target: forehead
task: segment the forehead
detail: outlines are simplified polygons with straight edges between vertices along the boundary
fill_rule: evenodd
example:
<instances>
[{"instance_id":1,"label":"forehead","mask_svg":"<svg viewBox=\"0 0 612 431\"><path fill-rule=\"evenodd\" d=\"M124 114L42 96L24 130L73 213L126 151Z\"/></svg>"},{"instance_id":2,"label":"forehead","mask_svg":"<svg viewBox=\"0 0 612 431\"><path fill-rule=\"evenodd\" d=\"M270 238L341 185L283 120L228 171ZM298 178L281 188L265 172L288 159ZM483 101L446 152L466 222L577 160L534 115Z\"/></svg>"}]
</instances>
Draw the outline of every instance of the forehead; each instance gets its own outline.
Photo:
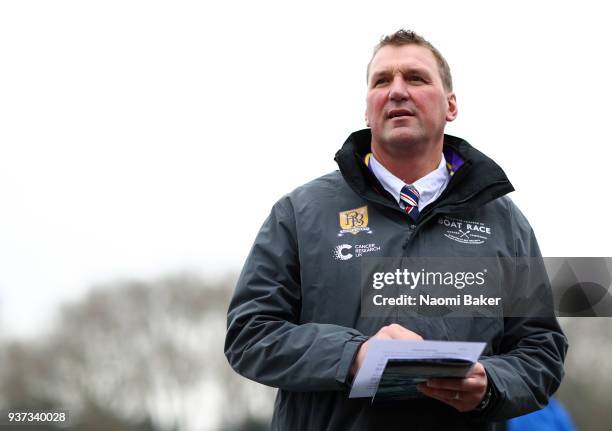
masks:
<instances>
[{"instance_id":1,"label":"forehead","mask_svg":"<svg viewBox=\"0 0 612 431\"><path fill-rule=\"evenodd\" d=\"M374 56L370 64L370 76L378 72L392 71L398 69L419 69L428 71L432 73L438 74L438 67L437 62L433 54L428 48L413 44L397 46L388 45L381 48Z\"/></svg>"}]
</instances>

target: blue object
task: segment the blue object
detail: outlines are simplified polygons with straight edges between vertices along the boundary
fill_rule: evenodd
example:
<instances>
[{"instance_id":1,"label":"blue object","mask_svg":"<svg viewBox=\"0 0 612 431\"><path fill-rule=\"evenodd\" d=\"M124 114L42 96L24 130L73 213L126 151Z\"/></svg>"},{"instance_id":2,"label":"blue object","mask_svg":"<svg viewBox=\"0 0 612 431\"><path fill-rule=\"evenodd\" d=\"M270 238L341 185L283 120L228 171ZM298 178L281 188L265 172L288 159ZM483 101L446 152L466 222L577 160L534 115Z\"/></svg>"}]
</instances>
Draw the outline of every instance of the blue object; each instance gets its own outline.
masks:
<instances>
[{"instance_id":1,"label":"blue object","mask_svg":"<svg viewBox=\"0 0 612 431\"><path fill-rule=\"evenodd\" d=\"M507 423L507 431L577 431L569 415L563 406L556 399L551 398L548 405L544 408L538 411L511 419Z\"/></svg>"}]
</instances>

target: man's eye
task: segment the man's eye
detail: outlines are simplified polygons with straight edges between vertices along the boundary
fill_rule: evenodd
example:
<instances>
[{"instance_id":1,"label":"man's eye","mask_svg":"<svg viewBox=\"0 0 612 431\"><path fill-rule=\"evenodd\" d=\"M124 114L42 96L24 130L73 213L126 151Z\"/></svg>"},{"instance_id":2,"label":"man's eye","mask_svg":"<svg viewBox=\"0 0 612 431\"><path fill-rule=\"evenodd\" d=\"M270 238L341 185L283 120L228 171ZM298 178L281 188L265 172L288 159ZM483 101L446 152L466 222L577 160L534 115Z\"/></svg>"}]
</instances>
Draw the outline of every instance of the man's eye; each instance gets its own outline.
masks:
<instances>
[{"instance_id":1,"label":"man's eye","mask_svg":"<svg viewBox=\"0 0 612 431\"><path fill-rule=\"evenodd\" d=\"M410 81L417 82L425 82L425 81L422 77L418 76L413 76L409 78Z\"/></svg>"},{"instance_id":2,"label":"man's eye","mask_svg":"<svg viewBox=\"0 0 612 431\"><path fill-rule=\"evenodd\" d=\"M383 84L388 81L384 78L380 78L376 80L374 84L376 86Z\"/></svg>"}]
</instances>

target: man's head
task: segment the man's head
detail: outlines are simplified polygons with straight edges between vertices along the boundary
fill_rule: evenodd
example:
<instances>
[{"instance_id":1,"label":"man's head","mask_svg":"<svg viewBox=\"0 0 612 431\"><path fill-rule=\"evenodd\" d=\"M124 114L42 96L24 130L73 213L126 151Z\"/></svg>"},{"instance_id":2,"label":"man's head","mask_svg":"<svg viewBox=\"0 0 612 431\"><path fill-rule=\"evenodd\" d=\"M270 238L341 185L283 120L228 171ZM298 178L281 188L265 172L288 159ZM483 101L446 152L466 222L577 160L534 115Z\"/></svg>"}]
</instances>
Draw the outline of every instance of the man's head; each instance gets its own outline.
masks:
<instances>
[{"instance_id":1,"label":"man's head","mask_svg":"<svg viewBox=\"0 0 612 431\"><path fill-rule=\"evenodd\" d=\"M372 58L368 66L368 84L366 118L367 123L372 129L372 150L381 149L390 154L399 154L407 150L412 152L416 145L424 149L442 146L445 122L454 120L457 114L456 98L452 90L452 81L449 68L443 57L429 42L412 32L401 30L392 35L385 37L376 47Z\"/></svg>"},{"instance_id":2,"label":"man's head","mask_svg":"<svg viewBox=\"0 0 612 431\"><path fill-rule=\"evenodd\" d=\"M376 45L370 62L367 67L367 74L366 79L369 84L369 78L370 68L372 61L380 49L386 46L416 45L424 47L430 50L437 63L440 76L446 90L449 92L453 92L452 77L450 67L440 52L428 41L421 36L414 32L401 29L395 32L382 38L380 42Z\"/></svg>"}]
</instances>

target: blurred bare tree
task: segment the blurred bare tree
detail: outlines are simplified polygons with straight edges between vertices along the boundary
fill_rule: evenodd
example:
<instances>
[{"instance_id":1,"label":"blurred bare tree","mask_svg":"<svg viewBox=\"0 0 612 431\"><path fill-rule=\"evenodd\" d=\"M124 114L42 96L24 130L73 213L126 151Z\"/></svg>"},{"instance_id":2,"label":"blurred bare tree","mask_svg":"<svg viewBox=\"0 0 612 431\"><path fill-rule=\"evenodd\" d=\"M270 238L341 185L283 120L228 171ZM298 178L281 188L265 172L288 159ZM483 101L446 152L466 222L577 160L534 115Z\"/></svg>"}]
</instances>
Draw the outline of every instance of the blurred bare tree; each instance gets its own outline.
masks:
<instances>
[{"instance_id":1,"label":"blurred bare tree","mask_svg":"<svg viewBox=\"0 0 612 431\"><path fill-rule=\"evenodd\" d=\"M274 390L240 377L230 369L223 354L227 306L234 284L231 278L213 281L186 274L165 277L152 282L120 281L96 287L80 301L64 306L57 323L44 338L1 342L0 349L0 409L70 409L72 430L150 431L157 430L189 431L196 430L253 431L266 429L271 414ZM571 343L566 363L566 376L557 396L568 409L579 429L585 431L602 431L612 429L608 411L612 401L612 343L610 339L612 318L561 318L561 323Z\"/></svg>"},{"instance_id":2,"label":"blurred bare tree","mask_svg":"<svg viewBox=\"0 0 612 431\"><path fill-rule=\"evenodd\" d=\"M233 284L231 279L212 282L203 280L193 275L184 274L164 278L150 283L134 281L117 282L95 288L82 301L64 306L57 326L44 342L38 340L29 344L14 343L2 351L0 359L7 365L1 375L1 402L11 408L68 408L76 422L82 425L92 418L104 418L109 425L106 429L125 429L116 424L127 423L138 424L138 429L181 430L200 430L236 427L253 420L265 420L270 416L274 392L269 388L246 381L231 370L223 355L226 311Z\"/></svg>"},{"instance_id":3,"label":"blurred bare tree","mask_svg":"<svg viewBox=\"0 0 612 431\"><path fill-rule=\"evenodd\" d=\"M562 326L569 340L570 346L565 364L566 374L563 382L558 392L558 397L566 407L579 430L586 431L609 431L612 427L612 420L610 416L610 406L612 406L612 350L612 318L596 317L573 317L559 319Z\"/></svg>"}]
</instances>

